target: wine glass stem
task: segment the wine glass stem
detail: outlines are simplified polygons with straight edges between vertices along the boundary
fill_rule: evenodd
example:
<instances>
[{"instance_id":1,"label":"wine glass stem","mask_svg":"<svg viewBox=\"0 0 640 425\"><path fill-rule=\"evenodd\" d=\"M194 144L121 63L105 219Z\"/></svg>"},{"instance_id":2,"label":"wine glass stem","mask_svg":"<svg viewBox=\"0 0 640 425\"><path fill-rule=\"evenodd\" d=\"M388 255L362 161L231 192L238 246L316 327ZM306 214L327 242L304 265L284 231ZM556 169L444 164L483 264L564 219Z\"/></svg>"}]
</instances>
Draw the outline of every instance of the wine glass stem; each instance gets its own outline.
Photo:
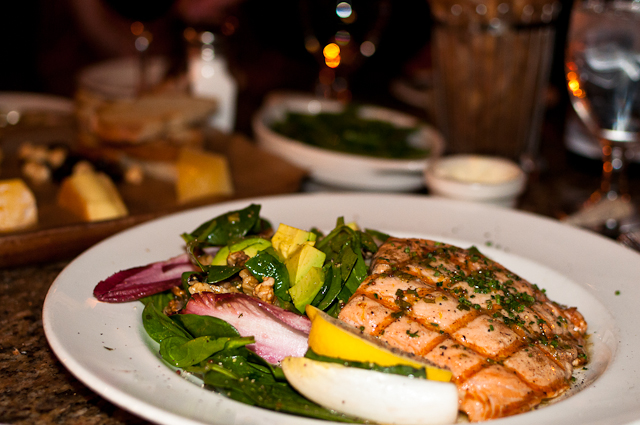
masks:
<instances>
[{"instance_id":1,"label":"wine glass stem","mask_svg":"<svg viewBox=\"0 0 640 425\"><path fill-rule=\"evenodd\" d=\"M617 143L602 139L603 168L602 178L600 186L600 197L612 200L620 198L627 200L629 197L626 176L626 155L627 143L623 142Z\"/></svg>"},{"instance_id":2,"label":"wine glass stem","mask_svg":"<svg viewBox=\"0 0 640 425\"><path fill-rule=\"evenodd\" d=\"M145 94L148 90L148 83L147 79L148 71L148 56L145 49L138 53L139 70L138 93L139 96Z\"/></svg>"}]
</instances>

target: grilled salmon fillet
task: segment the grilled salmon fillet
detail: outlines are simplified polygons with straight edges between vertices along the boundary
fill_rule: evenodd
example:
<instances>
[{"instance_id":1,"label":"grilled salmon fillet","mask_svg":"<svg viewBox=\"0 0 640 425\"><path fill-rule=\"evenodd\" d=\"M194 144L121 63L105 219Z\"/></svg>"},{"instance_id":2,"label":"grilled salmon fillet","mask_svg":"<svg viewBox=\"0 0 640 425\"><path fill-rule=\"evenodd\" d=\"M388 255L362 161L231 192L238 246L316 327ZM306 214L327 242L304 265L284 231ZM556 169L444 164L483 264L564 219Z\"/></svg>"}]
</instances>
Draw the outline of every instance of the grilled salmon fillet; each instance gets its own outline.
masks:
<instances>
[{"instance_id":1,"label":"grilled salmon fillet","mask_svg":"<svg viewBox=\"0 0 640 425\"><path fill-rule=\"evenodd\" d=\"M587 324L576 308L569 308L551 301L542 290L483 255L475 248L465 249L429 240L390 238L380 247L371 264L371 273L343 308L338 318L388 343L392 346L425 358L439 366L450 369L459 392L460 409L473 422L503 417L530 410L545 399L555 397L569 388L573 368L586 362L587 355L584 343Z\"/></svg>"}]
</instances>

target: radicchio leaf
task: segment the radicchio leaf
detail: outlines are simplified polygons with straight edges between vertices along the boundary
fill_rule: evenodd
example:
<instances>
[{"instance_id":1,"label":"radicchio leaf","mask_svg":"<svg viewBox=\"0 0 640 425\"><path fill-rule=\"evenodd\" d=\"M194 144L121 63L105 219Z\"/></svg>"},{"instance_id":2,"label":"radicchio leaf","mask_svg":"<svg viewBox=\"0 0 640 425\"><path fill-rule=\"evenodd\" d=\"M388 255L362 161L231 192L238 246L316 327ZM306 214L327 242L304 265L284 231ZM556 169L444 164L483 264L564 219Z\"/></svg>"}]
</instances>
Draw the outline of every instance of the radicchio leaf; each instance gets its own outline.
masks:
<instances>
[{"instance_id":1,"label":"radicchio leaf","mask_svg":"<svg viewBox=\"0 0 640 425\"><path fill-rule=\"evenodd\" d=\"M144 297L165 291L181 284L181 277L183 272L198 271L198 267L192 264L188 255L184 254L166 261L157 262L144 266L136 267L118 272L98 283L94 289L94 296L100 301L116 303L137 300Z\"/></svg>"},{"instance_id":2,"label":"radicchio leaf","mask_svg":"<svg viewBox=\"0 0 640 425\"><path fill-rule=\"evenodd\" d=\"M235 293L219 294L208 292L202 292L191 297L182 313L213 316L224 320L236 328L242 337L253 336L256 342L246 346L271 364L276 364L288 356L304 356L308 347L307 339L311 326L310 320L306 317L283 309L247 295Z\"/></svg>"}]
</instances>

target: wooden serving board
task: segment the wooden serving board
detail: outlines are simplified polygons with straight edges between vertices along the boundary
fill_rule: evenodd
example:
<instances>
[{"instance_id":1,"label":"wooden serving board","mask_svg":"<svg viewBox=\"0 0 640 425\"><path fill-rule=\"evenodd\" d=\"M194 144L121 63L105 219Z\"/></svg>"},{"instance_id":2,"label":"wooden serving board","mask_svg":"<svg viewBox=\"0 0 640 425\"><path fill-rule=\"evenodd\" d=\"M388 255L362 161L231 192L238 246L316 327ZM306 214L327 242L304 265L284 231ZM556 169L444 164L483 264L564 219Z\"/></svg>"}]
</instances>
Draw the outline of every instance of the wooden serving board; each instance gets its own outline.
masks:
<instances>
[{"instance_id":1,"label":"wooden serving board","mask_svg":"<svg viewBox=\"0 0 640 425\"><path fill-rule=\"evenodd\" d=\"M307 172L256 147L252 141L239 134L227 135L216 132L207 132L205 146L209 150L225 154L229 160L236 193L230 197L216 197L184 205L177 205L174 186L170 182L147 178L139 185L124 182L118 183L118 188L129 211L129 216L123 218L98 222L82 222L72 214L56 205L56 198L59 184L52 182L35 185L24 179L37 198L39 220L36 226L22 231L10 233L0 233L0 267L10 267L72 258L104 238L137 224L164 215L193 207L235 199L290 193L298 191ZM0 144L4 157L0 165L0 179L22 176L17 153L20 145L26 141L36 144L65 143L73 148L76 141L75 127L71 121L59 125L34 128L29 127L11 130L0 135Z\"/></svg>"}]
</instances>

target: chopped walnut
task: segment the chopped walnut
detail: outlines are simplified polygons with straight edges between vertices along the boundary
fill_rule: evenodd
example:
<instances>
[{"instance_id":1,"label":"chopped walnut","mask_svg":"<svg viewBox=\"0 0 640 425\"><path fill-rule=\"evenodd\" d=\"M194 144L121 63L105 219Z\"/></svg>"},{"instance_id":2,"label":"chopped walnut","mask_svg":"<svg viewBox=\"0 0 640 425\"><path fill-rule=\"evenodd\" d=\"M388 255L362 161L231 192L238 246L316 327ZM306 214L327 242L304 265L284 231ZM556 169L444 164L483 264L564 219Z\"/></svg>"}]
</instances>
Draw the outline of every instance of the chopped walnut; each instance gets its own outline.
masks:
<instances>
[{"instance_id":1,"label":"chopped walnut","mask_svg":"<svg viewBox=\"0 0 640 425\"><path fill-rule=\"evenodd\" d=\"M242 279L242 290L245 294L252 295L255 287L260 283L247 269L242 269L239 274Z\"/></svg>"},{"instance_id":2,"label":"chopped walnut","mask_svg":"<svg viewBox=\"0 0 640 425\"><path fill-rule=\"evenodd\" d=\"M176 286L172 288L171 291L176 297L182 297L186 296L186 292L180 287L178 286Z\"/></svg>"},{"instance_id":3,"label":"chopped walnut","mask_svg":"<svg viewBox=\"0 0 640 425\"><path fill-rule=\"evenodd\" d=\"M250 257L243 251L237 251L229 254L227 258L227 264L232 267L241 266L239 267L244 266L244 265L248 259L249 261Z\"/></svg>"},{"instance_id":4,"label":"chopped walnut","mask_svg":"<svg viewBox=\"0 0 640 425\"><path fill-rule=\"evenodd\" d=\"M167 316L171 315L176 314L181 310L184 305L184 300L174 299L169 301L169 302L163 311Z\"/></svg>"},{"instance_id":5,"label":"chopped walnut","mask_svg":"<svg viewBox=\"0 0 640 425\"><path fill-rule=\"evenodd\" d=\"M197 282L189 287L189 293L193 295L198 293L205 292L217 292L213 289L212 285L200 282Z\"/></svg>"},{"instance_id":6,"label":"chopped walnut","mask_svg":"<svg viewBox=\"0 0 640 425\"><path fill-rule=\"evenodd\" d=\"M226 293L236 293L240 292L237 287L230 282L226 282L220 285L213 285L201 282L197 282L189 287L189 291L192 295L197 293L206 292L210 292L219 294Z\"/></svg>"},{"instance_id":7,"label":"chopped walnut","mask_svg":"<svg viewBox=\"0 0 640 425\"><path fill-rule=\"evenodd\" d=\"M254 288L253 292L253 296L254 296L265 302L273 303L275 295L273 287L275 283L274 277L266 277L263 282L259 284Z\"/></svg>"},{"instance_id":8,"label":"chopped walnut","mask_svg":"<svg viewBox=\"0 0 640 425\"><path fill-rule=\"evenodd\" d=\"M167 306L164 310L165 315L171 315L176 314L185 306L186 292L182 288L178 287L172 287L171 291L175 297L173 300L170 300Z\"/></svg>"}]
</instances>

